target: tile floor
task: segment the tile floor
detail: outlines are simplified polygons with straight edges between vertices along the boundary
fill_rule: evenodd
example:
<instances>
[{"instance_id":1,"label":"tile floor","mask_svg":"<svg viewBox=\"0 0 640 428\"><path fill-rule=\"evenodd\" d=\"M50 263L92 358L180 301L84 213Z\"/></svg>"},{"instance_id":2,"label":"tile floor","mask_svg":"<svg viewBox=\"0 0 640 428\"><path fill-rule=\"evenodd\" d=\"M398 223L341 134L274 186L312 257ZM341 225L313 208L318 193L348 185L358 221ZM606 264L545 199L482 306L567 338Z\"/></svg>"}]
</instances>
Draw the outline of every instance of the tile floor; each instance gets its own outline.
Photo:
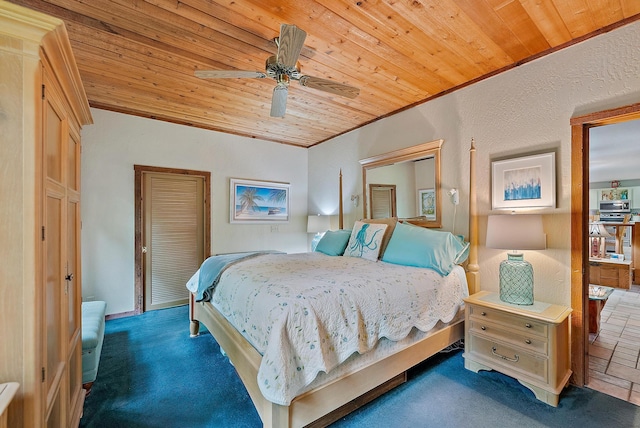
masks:
<instances>
[{"instance_id":1,"label":"tile floor","mask_svg":"<svg viewBox=\"0 0 640 428\"><path fill-rule=\"evenodd\" d=\"M635 404L640 406L640 286L632 286L629 291L617 289L610 296L601 312L601 322L599 334L590 334L589 381L587 387Z\"/></svg>"}]
</instances>

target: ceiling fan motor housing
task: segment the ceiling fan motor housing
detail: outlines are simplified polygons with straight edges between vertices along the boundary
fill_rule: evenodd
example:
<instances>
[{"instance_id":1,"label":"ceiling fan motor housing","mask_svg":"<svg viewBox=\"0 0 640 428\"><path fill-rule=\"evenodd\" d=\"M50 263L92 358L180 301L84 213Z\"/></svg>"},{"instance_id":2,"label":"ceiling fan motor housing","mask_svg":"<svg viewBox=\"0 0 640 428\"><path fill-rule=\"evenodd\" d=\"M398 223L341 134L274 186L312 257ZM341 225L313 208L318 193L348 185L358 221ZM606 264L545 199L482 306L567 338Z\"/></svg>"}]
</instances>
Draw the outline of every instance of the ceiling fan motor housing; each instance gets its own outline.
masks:
<instances>
[{"instance_id":1,"label":"ceiling fan motor housing","mask_svg":"<svg viewBox=\"0 0 640 428\"><path fill-rule=\"evenodd\" d=\"M279 83L286 77L287 85L290 78L296 80L300 78L300 65L298 61L294 67L287 67L281 63L277 62L277 58L275 55L269 57L266 61L265 67L267 76L268 76L274 79Z\"/></svg>"}]
</instances>

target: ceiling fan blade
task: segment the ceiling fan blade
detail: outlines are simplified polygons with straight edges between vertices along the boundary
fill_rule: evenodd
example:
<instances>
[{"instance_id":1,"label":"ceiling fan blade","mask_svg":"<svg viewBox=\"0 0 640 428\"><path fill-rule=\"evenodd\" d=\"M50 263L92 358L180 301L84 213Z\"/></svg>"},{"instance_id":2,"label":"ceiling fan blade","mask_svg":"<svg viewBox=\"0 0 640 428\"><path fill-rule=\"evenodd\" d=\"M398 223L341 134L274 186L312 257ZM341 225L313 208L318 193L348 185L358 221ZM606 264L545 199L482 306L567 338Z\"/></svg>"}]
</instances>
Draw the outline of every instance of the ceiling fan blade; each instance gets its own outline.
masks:
<instances>
[{"instance_id":1,"label":"ceiling fan blade","mask_svg":"<svg viewBox=\"0 0 640 428\"><path fill-rule=\"evenodd\" d=\"M288 87L286 85L278 84L274 89L273 93L272 100L270 115L272 117L284 117L285 115L288 91Z\"/></svg>"},{"instance_id":2,"label":"ceiling fan blade","mask_svg":"<svg viewBox=\"0 0 640 428\"><path fill-rule=\"evenodd\" d=\"M360 89L349 85L339 83L326 79L309 76L301 76L299 81L302 86L308 87L331 93L349 98L354 98L358 96L360 92Z\"/></svg>"},{"instance_id":3,"label":"ceiling fan blade","mask_svg":"<svg viewBox=\"0 0 640 428\"><path fill-rule=\"evenodd\" d=\"M281 26L280 35L278 43L278 51L277 56L278 62L288 68L295 66L307 35L305 31L293 25L283 24Z\"/></svg>"},{"instance_id":4,"label":"ceiling fan blade","mask_svg":"<svg viewBox=\"0 0 640 428\"><path fill-rule=\"evenodd\" d=\"M263 72L252 71L230 70L195 70L195 76L201 78L265 78L268 76Z\"/></svg>"}]
</instances>

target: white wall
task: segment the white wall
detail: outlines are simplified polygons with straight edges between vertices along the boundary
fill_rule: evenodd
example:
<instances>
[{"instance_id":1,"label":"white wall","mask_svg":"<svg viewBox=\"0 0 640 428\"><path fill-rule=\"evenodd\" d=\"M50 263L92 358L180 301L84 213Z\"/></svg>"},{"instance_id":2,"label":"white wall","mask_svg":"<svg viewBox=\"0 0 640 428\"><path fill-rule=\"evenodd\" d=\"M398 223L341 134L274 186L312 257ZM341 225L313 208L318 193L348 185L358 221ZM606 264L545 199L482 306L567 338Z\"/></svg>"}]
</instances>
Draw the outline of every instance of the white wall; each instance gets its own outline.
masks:
<instances>
[{"instance_id":1,"label":"white wall","mask_svg":"<svg viewBox=\"0 0 640 428\"><path fill-rule=\"evenodd\" d=\"M346 200L351 193L362 193L361 169L357 160L441 138L445 140L442 150L442 186L444 190L455 187L460 189L460 199L455 226L455 232L468 234L468 152L471 138L475 138L477 150L477 188L480 217L480 284L482 289L497 291L499 263L506 257L506 252L484 248L487 215L491 213L490 168L492 160L555 150L557 159L557 208L542 211L548 239L548 250L538 252L528 251L524 257L534 265L535 299L570 305L570 230L571 144L569 119L574 116L640 102L640 21L573 46L460 90L366 126L312 148L309 155L309 210L329 205L335 198L336 190L333 184L320 180L323 176L335 174L342 168ZM453 208L447 196L443 195L443 226L450 231L453 226ZM345 227L350 227L354 220L362 216L362 208L345 203Z\"/></svg>"},{"instance_id":2,"label":"white wall","mask_svg":"<svg viewBox=\"0 0 640 428\"><path fill-rule=\"evenodd\" d=\"M308 177L307 172L308 150L280 144L209 131L100 110L92 109L94 124L83 129L82 174L82 251L83 297L106 301L108 315L134 310L134 164L197 170L211 172L211 249L213 253L266 249L275 249L288 252L307 252L309 238L306 233ZM291 221L287 224L278 224L278 232L272 232L270 225L242 225L229 223L229 181L230 177L249 179L270 180L290 183Z\"/></svg>"}]
</instances>

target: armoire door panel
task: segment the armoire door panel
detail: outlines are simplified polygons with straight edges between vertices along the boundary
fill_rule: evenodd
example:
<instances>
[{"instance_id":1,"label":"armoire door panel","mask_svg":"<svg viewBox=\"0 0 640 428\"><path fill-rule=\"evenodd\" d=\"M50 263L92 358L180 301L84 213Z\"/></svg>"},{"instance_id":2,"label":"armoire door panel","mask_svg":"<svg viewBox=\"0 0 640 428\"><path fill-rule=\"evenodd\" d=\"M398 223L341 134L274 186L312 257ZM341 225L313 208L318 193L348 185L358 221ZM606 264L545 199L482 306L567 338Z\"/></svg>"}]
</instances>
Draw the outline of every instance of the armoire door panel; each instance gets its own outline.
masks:
<instances>
[{"instance_id":1,"label":"armoire door panel","mask_svg":"<svg viewBox=\"0 0 640 428\"><path fill-rule=\"evenodd\" d=\"M72 190L79 191L80 176L79 178L80 171L79 169L80 161L80 145L79 138L75 136L75 132L71 132L68 139L67 158L67 179L66 183L68 188Z\"/></svg>"},{"instance_id":2,"label":"armoire door panel","mask_svg":"<svg viewBox=\"0 0 640 428\"><path fill-rule=\"evenodd\" d=\"M57 107L50 102L45 102L45 148L45 169L47 177L59 182L63 180L62 173L62 148L63 116ZM48 84L49 90L52 90L52 84Z\"/></svg>"},{"instance_id":3,"label":"armoire door panel","mask_svg":"<svg viewBox=\"0 0 640 428\"><path fill-rule=\"evenodd\" d=\"M46 336L46 361L45 382L47 390L47 396L50 389L55 388L54 381L58 376L57 372L63 368L63 335L61 329L63 282L63 263L62 259L63 251L62 233L63 209L62 200L57 197L48 195L46 203L46 225L43 233L45 237L45 263L46 269L44 303L44 317Z\"/></svg>"}]
</instances>

